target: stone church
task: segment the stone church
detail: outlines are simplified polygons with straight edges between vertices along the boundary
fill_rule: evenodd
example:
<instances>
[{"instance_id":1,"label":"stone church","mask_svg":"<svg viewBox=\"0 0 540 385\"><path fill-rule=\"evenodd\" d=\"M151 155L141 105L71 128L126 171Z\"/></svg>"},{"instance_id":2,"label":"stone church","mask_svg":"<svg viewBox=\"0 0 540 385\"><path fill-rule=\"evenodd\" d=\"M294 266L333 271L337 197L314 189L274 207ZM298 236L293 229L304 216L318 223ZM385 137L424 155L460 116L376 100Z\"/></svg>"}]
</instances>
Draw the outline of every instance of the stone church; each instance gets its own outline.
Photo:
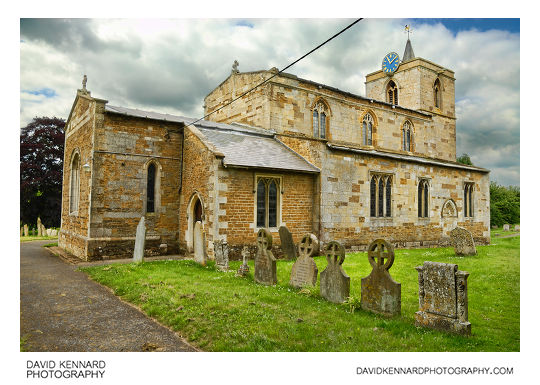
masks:
<instances>
[{"instance_id":1,"label":"stone church","mask_svg":"<svg viewBox=\"0 0 540 385\"><path fill-rule=\"evenodd\" d=\"M86 77L77 93L66 124L62 216L59 245L84 260L132 256L137 223L144 215L147 228L146 253L190 253L193 249L194 223L202 222L208 255L213 256L213 241L227 240L231 257L238 256L243 245L254 245L258 228L267 228L273 234L276 251L279 256L279 226L287 226L297 243L305 233L314 233L323 244L335 239L351 250L364 250L375 238L384 238L398 247L426 247L449 244L449 230L458 225L471 231L476 242L482 244L490 243L489 170L456 162L455 76L453 71L415 55L408 39L403 58L392 52L384 58L382 68L365 76L365 97L273 69L239 73L236 62L229 77L208 94L204 101L205 115L214 112L203 120L110 105L107 100L95 98L86 88ZM229 102L265 80L265 84L231 104Z\"/></svg>"}]
</instances>

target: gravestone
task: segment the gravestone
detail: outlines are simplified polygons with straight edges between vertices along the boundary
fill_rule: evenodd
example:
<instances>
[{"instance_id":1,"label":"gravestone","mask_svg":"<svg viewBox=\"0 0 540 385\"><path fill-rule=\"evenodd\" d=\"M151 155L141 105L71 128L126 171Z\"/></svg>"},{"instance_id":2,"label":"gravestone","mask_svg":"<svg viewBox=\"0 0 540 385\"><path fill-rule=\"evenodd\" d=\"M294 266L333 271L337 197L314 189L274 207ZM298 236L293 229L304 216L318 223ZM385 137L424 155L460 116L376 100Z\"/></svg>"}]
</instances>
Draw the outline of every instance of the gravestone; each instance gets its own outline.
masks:
<instances>
[{"instance_id":1,"label":"gravestone","mask_svg":"<svg viewBox=\"0 0 540 385\"><path fill-rule=\"evenodd\" d=\"M41 233L42 231L42 236L45 236L47 228L46 230L46 228L42 223L41 225L42 230Z\"/></svg>"},{"instance_id":2,"label":"gravestone","mask_svg":"<svg viewBox=\"0 0 540 385\"><path fill-rule=\"evenodd\" d=\"M306 234L299 243L298 248L298 252L299 256L292 268L289 284L294 287L299 288L310 285L315 286L317 282L318 269L313 259L319 248L319 243L317 237L312 234Z\"/></svg>"},{"instance_id":3,"label":"gravestone","mask_svg":"<svg viewBox=\"0 0 540 385\"><path fill-rule=\"evenodd\" d=\"M459 271L457 264L450 264L426 261L422 266L417 266L419 287L419 311L415 313L415 325L424 327L467 335L471 334L471 325L468 319L468 304L467 281L469 273L465 271Z\"/></svg>"},{"instance_id":4,"label":"gravestone","mask_svg":"<svg viewBox=\"0 0 540 385\"><path fill-rule=\"evenodd\" d=\"M265 229L260 229L257 235L257 252L254 264L254 278L255 282L266 285L274 285L277 283L276 260L271 251L272 243L272 235Z\"/></svg>"},{"instance_id":5,"label":"gravestone","mask_svg":"<svg viewBox=\"0 0 540 385\"><path fill-rule=\"evenodd\" d=\"M219 270L224 271L228 271L229 267L228 250L228 245L226 241L220 239L220 240L214 242L214 254L216 266Z\"/></svg>"},{"instance_id":6,"label":"gravestone","mask_svg":"<svg viewBox=\"0 0 540 385\"><path fill-rule=\"evenodd\" d=\"M28 225L26 223L23 227L24 231L24 236L26 237L30 236L29 235Z\"/></svg>"},{"instance_id":7,"label":"gravestone","mask_svg":"<svg viewBox=\"0 0 540 385\"><path fill-rule=\"evenodd\" d=\"M503 227L503 231L510 231L510 225L508 224L504 224Z\"/></svg>"},{"instance_id":8,"label":"gravestone","mask_svg":"<svg viewBox=\"0 0 540 385\"><path fill-rule=\"evenodd\" d=\"M20 236L22 237L24 234L24 227L21 227L20 230Z\"/></svg>"},{"instance_id":9,"label":"gravestone","mask_svg":"<svg viewBox=\"0 0 540 385\"><path fill-rule=\"evenodd\" d=\"M46 229L46 235L50 237L52 236L52 229Z\"/></svg>"},{"instance_id":10,"label":"gravestone","mask_svg":"<svg viewBox=\"0 0 540 385\"><path fill-rule=\"evenodd\" d=\"M477 252L475 246L474 240L472 236L471 232L464 228L456 227L450 232L450 236L454 249L456 255L461 256L465 256L476 255Z\"/></svg>"},{"instance_id":11,"label":"gravestone","mask_svg":"<svg viewBox=\"0 0 540 385\"><path fill-rule=\"evenodd\" d=\"M297 257L296 251L291 233L286 226L281 226L279 229L279 234L281 243L281 247L284 253L288 259L296 259Z\"/></svg>"},{"instance_id":12,"label":"gravestone","mask_svg":"<svg viewBox=\"0 0 540 385\"><path fill-rule=\"evenodd\" d=\"M136 234L135 244L133 258L133 262L139 263L143 261L145 248L146 237L146 233L145 218L142 216L137 227Z\"/></svg>"},{"instance_id":13,"label":"gravestone","mask_svg":"<svg viewBox=\"0 0 540 385\"><path fill-rule=\"evenodd\" d=\"M38 217L37 222L37 235L40 236L44 236L43 232L42 231L42 224L40 218L41 217Z\"/></svg>"},{"instance_id":14,"label":"gravestone","mask_svg":"<svg viewBox=\"0 0 540 385\"><path fill-rule=\"evenodd\" d=\"M388 316L400 315L401 311L401 284L394 281L390 275L388 270L392 267L395 256L392 245L382 239L377 239L368 246L368 260L372 268L370 275L361 279L361 309Z\"/></svg>"},{"instance_id":15,"label":"gravestone","mask_svg":"<svg viewBox=\"0 0 540 385\"><path fill-rule=\"evenodd\" d=\"M196 221L194 228L194 260L202 265L206 265L205 239L205 238L201 221Z\"/></svg>"},{"instance_id":16,"label":"gravestone","mask_svg":"<svg viewBox=\"0 0 540 385\"><path fill-rule=\"evenodd\" d=\"M520 225L515 225L514 228L514 230L519 232L520 230Z\"/></svg>"},{"instance_id":17,"label":"gravestone","mask_svg":"<svg viewBox=\"0 0 540 385\"><path fill-rule=\"evenodd\" d=\"M167 243L163 243L159 245L160 254L165 255L167 254L168 249L168 245Z\"/></svg>"},{"instance_id":18,"label":"gravestone","mask_svg":"<svg viewBox=\"0 0 540 385\"><path fill-rule=\"evenodd\" d=\"M239 268L237 271L236 276L246 277L245 276L250 272L249 265L247 264L247 260L250 254L247 246L244 246L242 250L243 263Z\"/></svg>"},{"instance_id":19,"label":"gravestone","mask_svg":"<svg viewBox=\"0 0 540 385\"><path fill-rule=\"evenodd\" d=\"M58 231L57 229L53 229L51 233L51 237L52 236L54 237L58 235Z\"/></svg>"},{"instance_id":20,"label":"gravestone","mask_svg":"<svg viewBox=\"0 0 540 385\"><path fill-rule=\"evenodd\" d=\"M343 246L339 243L335 241L331 241L326 246L324 251L328 264L326 268L320 275L320 292L322 297L326 298L329 302L340 303L345 302L349 296L350 290L350 277L343 271L342 266L345 259L345 251Z\"/></svg>"}]
</instances>

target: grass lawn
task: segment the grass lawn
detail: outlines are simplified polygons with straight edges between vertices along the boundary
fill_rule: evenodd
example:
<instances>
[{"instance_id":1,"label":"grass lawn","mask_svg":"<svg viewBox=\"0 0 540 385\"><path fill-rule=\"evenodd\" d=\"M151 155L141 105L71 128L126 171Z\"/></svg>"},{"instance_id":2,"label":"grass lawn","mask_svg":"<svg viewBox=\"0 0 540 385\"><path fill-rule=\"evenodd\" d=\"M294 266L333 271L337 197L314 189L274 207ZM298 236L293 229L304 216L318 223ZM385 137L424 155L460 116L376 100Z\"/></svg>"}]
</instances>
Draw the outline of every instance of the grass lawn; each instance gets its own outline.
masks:
<instances>
[{"instance_id":1,"label":"grass lawn","mask_svg":"<svg viewBox=\"0 0 540 385\"><path fill-rule=\"evenodd\" d=\"M207 351L520 351L520 292L519 279L520 237L492 239L492 245L477 247L478 255L471 257L455 257L452 248L422 249L398 249L390 274L402 287L402 316L389 319L358 309L351 312L351 306L330 303L320 297L319 288L298 290L287 286L293 261L277 261L278 285L269 287L253 283L253 262L250 263L251 275L246 278L234 277L240 262L230 262L231 272L224 273L216 270L212 262L205 268L189 260L152 261L139 264L118 264L80 268L95 280L113 289L116 295L138 306L149 315L178 332L195 346ZM472 325L472 336L464 337L414 326L414 314L418 309L418 275L414 268L427 260L458 264L459 269L469 271L469 320ZM367 276L371 270L365 253L347 254L343 267L351 279L351 291L352 303L359 303L361 278ZM316 257L319 275L326 266L326 257Z\"/></svg>"}]
</instances>

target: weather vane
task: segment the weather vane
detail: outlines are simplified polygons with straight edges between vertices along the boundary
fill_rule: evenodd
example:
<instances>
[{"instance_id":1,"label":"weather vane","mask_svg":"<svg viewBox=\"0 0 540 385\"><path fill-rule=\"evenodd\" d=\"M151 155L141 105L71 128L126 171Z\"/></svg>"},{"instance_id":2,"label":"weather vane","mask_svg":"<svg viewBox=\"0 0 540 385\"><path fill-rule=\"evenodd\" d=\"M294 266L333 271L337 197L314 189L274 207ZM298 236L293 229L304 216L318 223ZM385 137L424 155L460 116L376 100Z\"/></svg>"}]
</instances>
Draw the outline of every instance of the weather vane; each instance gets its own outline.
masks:
<instances>
[{"instance_id":1,"label":"weather vane","mask_svg":"<svg viewBox=\"0 0 540 385\"><path fill-rule=\"evenodd\" d=\"M405 31L408 35L408 40L409 38L409 36L412 31L411 30L411 26L409 25L405 25Z\"/></svg>"}]
</instances>

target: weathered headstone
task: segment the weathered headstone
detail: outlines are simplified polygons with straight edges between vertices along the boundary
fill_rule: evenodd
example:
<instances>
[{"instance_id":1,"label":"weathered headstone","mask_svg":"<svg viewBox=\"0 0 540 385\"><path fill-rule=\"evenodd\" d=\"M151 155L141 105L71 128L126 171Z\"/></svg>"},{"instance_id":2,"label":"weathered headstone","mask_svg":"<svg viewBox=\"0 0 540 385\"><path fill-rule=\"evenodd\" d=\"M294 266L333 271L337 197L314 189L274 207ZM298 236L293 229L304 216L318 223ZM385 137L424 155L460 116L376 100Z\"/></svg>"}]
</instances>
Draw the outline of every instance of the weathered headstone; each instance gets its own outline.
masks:
<instances>
[{"instance_id":1,"label":"weathered headstone","mask_svg":"<svg viewBox=\"0 0 540 385\"><path fill-rule=\"evenodd\" d=\"M260 229L257 235L257 252L254 263L254 278L255 282L266 285L275 285L277 281L276 260L271 251L272 243L272 235L265 229Z\"/></svg>"},{"instance_id":2,"label":"weathered headstone","mask_svg":"<svg viewBox=\"0 0 540 385\"><path fill-rule=\"evenodd\" d=\"M26 223L23 227L24 231L24 236L27 237L29 236L28 226Z\"/></svg>"},{"instance_id":3,"label":"weathered headstone","mask_svg":"<svg viewBox=\"0 0 540 385\"><path fill-rule=\"evenodd\" d=\"M216 266L219 270L224 271L228 271L229 267L228 250L228 245L226 241L220 239L220 240L214 242L214 254Z\"/></svg>"},{"instance_id":4,"label":"weathered headstone","mask_svg":"<svg viewBox=\"0 0 540 385\"><path fill-rule=\"evenodd\" d=\"M159 245L160 254L165 255L167 254L168 249L168 245L167 243L163 243Z\"/></svg>"},{"instance_id":5,"label":"weathered headstone","mask_svg":"<svg viewBox=\"0 0 540 385\"><path fill-rule=\"evenodd\" d=\"M519 232L520 230L520 225L515 225L514 228L514 230Z\"/></svg>"},{"instance_id":6,"label":"weathered headstone","mask_svg":"<svg viewBox=\"0 0 540 385\"><path fill-rule=\"evenodd\" d=\"M465 271L459 271L457 264L450 264L426 261L422 266L417 266L419 286L419 311L415 313L415 325L420 326L467 335L471 334L471 325L468 319L468 304L467 281L469 273Z\"/></svg>"},{"instance_id":7,"label":"weathered headstone","mask_svg":"<svg viewBox=\"0 0 540 385\"><path fill-rule=\"evenodd\" d=\"M145 246L146 240L146 233L145 218L142 216L137 227L136 231L135 248L134 246L133 262L142 262L144 257Z\"/></svg>"},{"instance_id":8,"label":"weathered headstone","mask_svg":"<svg viewBox=\"0 0 540 385\"><path fill-rule=\"evenodd\" d=\"M58 231L57 229L53 229L51 233L51 237L52 236L54 237L58 235Z\"/></svg>"},{"instance_id":9,"label":"weathered headstone","mask_svg":"<svg viewBox=\"0 0 540 385\"><path fill-rule=\"evenodd\" d=\"M41 217L38 217L37 222L37 236L43 236L44 234L42 232L42 224L40 218Z\"/></svg>"},{"instance_id":10,"label":"weathered headstone","mask_svg":"<svg viewBox=\"0 0 540 385\"><path fill-rule=\"evenodd\" d=\"M200 264L205 265L206 263L205 236L204 235L202 224L200 221L196 221L194 228L194 260Z\"/></svg>"},{"instance_id":11,"label":"weathered headstone","mask_svg":"<svg viewBox=\"0 0 540 385\"><path fill-rule=\"evenodd\" d=\"M299 257L293 265L291 272L290 280L289 284L294 287L300 288L308 285L315 286L317 282L318 269L313 259L319 249L319 243L317 237L313 234L306 234L299 243L298 250Z\"/></svg>"},{"instance_id":12,"label":"weathered headstone","mask_svg":"<svg viewBox=\"0 0 540 385\"><path fill-rule=\"evenodd\" d=\"M297 257L296 251L291 232L284 226L279 227L279 234L281 243L281 247L284 253L288 259L296 259Z\"/></svg>"},{"instance_id":13,"label":"weathered headstone","mask_svg":"<svg viewBox=\"0 0 540 385\"><path fill-rule=\"evenodd\" d=\"M52 236L52 229L46 229L46 235L50 237Z\"/></svg>"},{"instance_id":14,"label":"weathered headstone","mask_svg":"<svg viewBox=\"0 0 540 385\"><path fill-rule=\"evenodd\" d=\"M239 268L237 271L236 276L238 276L245 277L250 270L248 263L247 265L247 260L250 254L247 246L244 246L242 250L243 263Z\"/></svg>"},{"instance_id":15,"label":"weathered headstone","mask_svg":"<svg viewBox=\"0 0 540 385\"><path fill-rule=\"evenodd\" d=\"M345 251L343 246L339 243L335 241L331 241L326 245L324 253L325 253L328 264L326 268L320 275L320 292L322 297L326 298L329 302L340 303L345 302L349 296L350 290L350 278L341 267L345 259Z\"/></svg>"},{"instance_id":16,"label":"weathered headstone","mask_svg":"<svg viewBox=\"0 0 540 385\"><path fill-rule=\"evenodd\" d=\"M392 245L383 239L377 239L368 246L368 260L372 268L370 275L361 279L361 309L388 316L400 315L401 311L401 284L393 280L388 271L392 266L395 258L394 251Z\"/></svg>"},{"instance_id":17,"label":"weathered headstone","mask_svg":"<svg viewBox=\"0 0 540 385\"><path fill-rule=\"evenodd\" d=\"M22 237L24 234L24 227L21 227L20 230L20 236Z\"/></svg>"},{"instance_id":18,"label":"weathered headstone","mask_svg":"<svg viewBox=\"0 0 540 385\"><path fill-rule=\"evenodd\" d=\"M450 233L450 237L452 241L454 249L456 255L461 256L465 256L476 255L477 251L476 250L474 240L472 236L471 232L464 228L456 227Z\"/></svg>"},{"instance_id":19,"label":"weathered headstone","mask_svg":"<svg viewBox=\"0 0 540 385\"><path fill-rule=\"evenodd\" d=\"M41 223L42 232L42 236L45 236L46 232L46 227L42 224Z\"/></svg>"},{"instance_id":20,"label":"weathered headstone","mask_svg":"<svg viewBox=\"0 0 540 385\"><path fill-rule=\"evenodd\" d=\"M503 227L503 231L510 231L510 225L508 224L504 224Z\"/></svg>"}]
</instances>

